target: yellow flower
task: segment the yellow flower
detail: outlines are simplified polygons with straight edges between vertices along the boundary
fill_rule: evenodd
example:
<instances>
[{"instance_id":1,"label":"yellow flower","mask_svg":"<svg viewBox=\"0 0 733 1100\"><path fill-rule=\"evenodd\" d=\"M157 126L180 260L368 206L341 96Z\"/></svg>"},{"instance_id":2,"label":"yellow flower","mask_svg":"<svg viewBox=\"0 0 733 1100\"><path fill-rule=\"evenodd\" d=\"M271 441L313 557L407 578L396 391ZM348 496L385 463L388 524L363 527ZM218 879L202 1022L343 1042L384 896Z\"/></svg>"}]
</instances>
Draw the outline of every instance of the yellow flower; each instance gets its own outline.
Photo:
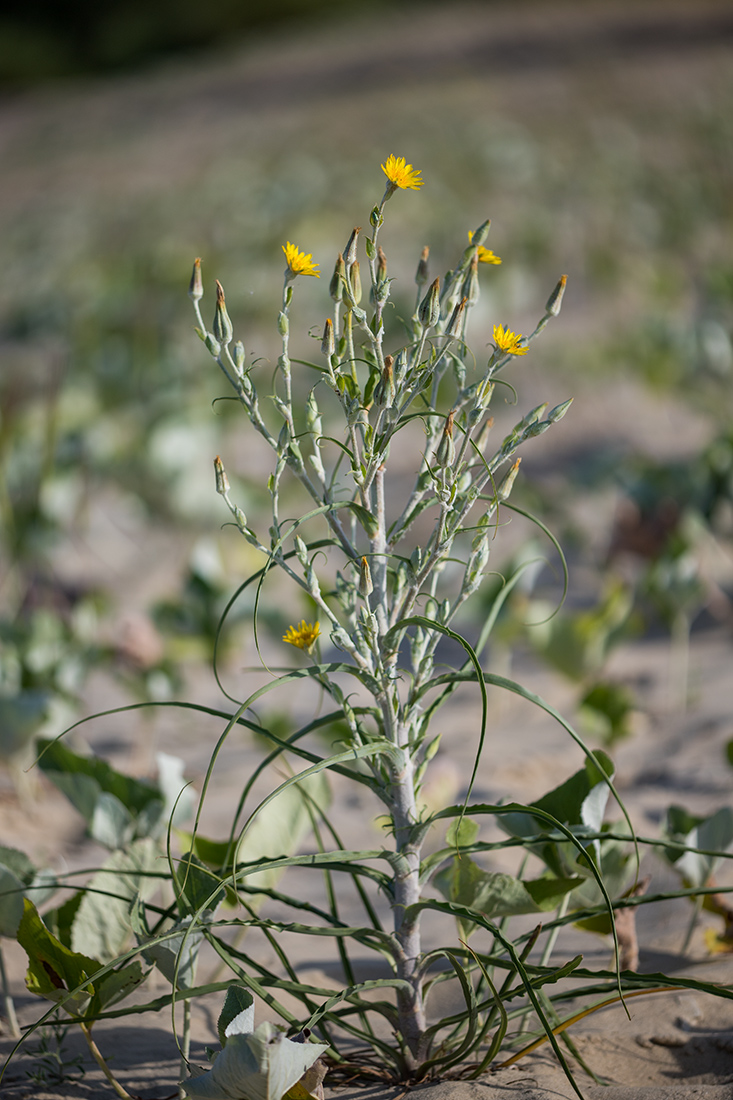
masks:
<instances>
[{"instance_id":1,"label":"yellow flower","mask_svg":"<svg viewBox=\"0 0 733 1100\"><path fill-rule=\"evenodd\" d=\"M320 635L320 624L317 622L310 624L303 619L297 626L291 625L283 636L283 641L293 645L298 648L310 651Z\"/></svg>"},{"instance_id":2,"label":"yellow flower","mask_svg":"<svg viewBox=\"0 0 733 1100\"><path fill-rule=\"evenodd\" d=\"M478 262L496 265L501 264L502 260L490 250L479 244L478 249ZM473 238L473 232L469 230L468 235L469 243L471 243Z\"/></svg>"},{"instance_id":3,"label":"yellow flower","mask_svg":"<svg viewBox=\"0 0 733 1100\"><path fill-rule=\"evenodd\" d=\"M494 341L498 350L511 355L525 355L528 349L527 346L520 346L520 341L525 340L521 333L515 333L508 329L505 330L503 325L495 326L493 328Z\"/></svg>"},{"instance_id":4,"label":"yellow flower","mask_svg":"<svg viewBox=\"0 0 733 1100\"><path fill-rule=\"evenodd\" d=\"M317 269L318 265L312 262L312 254L306 254L298 249L296 245L287 242L282 248L285 255L288 269L291 278L301 274L321 278Z\"/></svg>"},{"instance_id":5,"label":"yellow flower","mask_svg":"<svg viewBox=\"0 0 733 1100\"><path fill-rule=\"evenodd\" d=\"M386 163L381 166L393 189L397 188L404 189L418 189L425 183L420 177L420 170L414 170L411 164L406 164L405 157L397 157L390 155L387 159Z\"/></svg>"}]
</instances>

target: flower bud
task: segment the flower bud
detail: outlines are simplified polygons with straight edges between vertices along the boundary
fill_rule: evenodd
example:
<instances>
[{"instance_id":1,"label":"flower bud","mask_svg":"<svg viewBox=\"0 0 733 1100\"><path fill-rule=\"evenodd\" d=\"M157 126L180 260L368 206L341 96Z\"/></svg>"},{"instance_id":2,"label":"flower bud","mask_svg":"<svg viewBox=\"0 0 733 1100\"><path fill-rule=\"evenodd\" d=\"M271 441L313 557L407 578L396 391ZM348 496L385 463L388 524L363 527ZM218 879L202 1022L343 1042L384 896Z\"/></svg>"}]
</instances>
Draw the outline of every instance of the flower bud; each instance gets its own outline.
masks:
<instances>
[{"instance_id":1,"label":"flower bud","mask_svg":"<svg viewBox=\"0 0 733 1100\"><path fill-rule=\"evenodd\" d=\"M455 447L453 439L453 430L454 410L451 410L446 419L441 439L435 453L435 463L442 468L447 468L453 463L455 456Z\"/></svg>"},{"instance_id":2,"label":"flower bud","mask_svg":"<svg viewBox=\"0 0 733 1100\"><path fill-rule=\"evenodd\" d=\"M360 267L359 262L355 260L351 265L349 269L349 281L351 292L354 302L358 305L362 297L362 289L360 277Z\"/></svg>"},{"instance_id":3,"label":"flower bud","mask_svg":"<svg viewBox=\"0 0 733 1100\"><path fill-rule=\"evenodd\" d=\"M377 251L377 261L376 278L378 283L383 282L387 276L387 260L385 254L380 244Z\"/></svg>"},{"instance_id":4,"label":"flower bud","mask_svg":"<svg viewBox=\"0 0 733 1100\"><path fill-rule=\"evenodd\" d=\"M370 223L373 228L379 229L383 225L384 219L379 206L375 206L370 213Z\"/></svg>"},{"instance_id":5,"label":"flower bud","mask_svg":"<svg viewBox=\"0 0 733 1100\"><path fill-rule=\"evenodd\" d=\"M201 262L200 258L196 258L194 262L188 293L190 297L194 302L198 302L204 295L201 271Z\"/></svg>"},{"instance_id":6,"label":"flower bud","mask_svg":"<svg viewBox=\"0 0 733 1100\"><path fill-rule=\"evenodd\" d=\"M340 302L343 298L343 294L346 277L346 268L343 255L339 253L334 269L334 272L329 285L329 292L330 296L334 302Z\"/></svg>"},{"instance_id":7,"label":"flower bud","mask_svg":"<svg viewBox=\"0 0 733 1100\"><path fill-rule=\"evenodd\" d=\"M446 335L457 338L460 334L464 312L468 300L465 296L454 308L446 329Z\"/></svg>"},{"instance_id":8,"label":"flower bud","mask_svg":"<svg viewBox=\"0 0 733 1100\"><path fill-rule=\"evenodd\" d=\"M422 251L421 257L417 267L415 278L416 285L421 286L427 283L429 277L428 270L429 247L425 246Z\"/></svg>"},{"instance_id":9,"label":"flower bud","mask_svg":"<svg viewBox=\"0 0 733 1100\"><path fill-rule=\"evenodd\" d=\"M346 247L342 255L345 266L348 270L356 260L357 250L357 246L358 236L362 227L355 227L352 232Z\"/></svg>"},{"instance_id":10,"label":"flower bud","mask_svg":"<svg viewBox=\"0 0 733 1100\"><path fill-rule=\"evenodd\" d=\"M555 423L562 419L568 410L573 401L572 397L552 409L548 414L547 418L551 423Z\"/></svg>"},{"instance_id":11,"label":"flower bud","mask_svg":"<svg viewBox=\"0 0 733 1100\"><path fill-rule=\"evenodd\" d=\"M482 246L485 242L488 236L491 224L490 219L486 219L470 236L470 244L475 247Z\"/></svg>"},{"instance_id":12,"label":"flower bud","mask_svg":"<svg viewBox=\"0 0 733 1100\"><path fill-rule=\"evenodd\" d=\"M381 378L376 387L374 393L374 402L378 407L389 406L393 404L395 395L395 389L393 369L394 358L388 355L385 358L385 363Z\"/></svg>"},{"instance_id":13,"label":"flower bud","mask_svg":"<svg viewBox=\"0 0 733 1100\"><path fill-rule=\"evenodd\" d=\"M325 324L321 344L321 351L330 363L331 356L336 353L333 322L331 318L327 318Z\"/></svg>"},{"instance_id":14,"label":"flower bud","mask_svg":"<svg viewBox=\"0 0 733 1100\"><path fill-rule=\"evenodd\" d=\"M478 251L475 252L471 259L469 268L464 280L462 288L462 294L469 306L473 306L478 302L480 295L480 289L478 273L478 264L479 262Z\"/></svg>"},{"instance_id":15,"label":"flower bud","mask_svg":"<svg viewBox=\"0 0 733 1100\"><path fill-rule=\"evenodd\" d=\"M217 360L221 353L221 345L212 334L207 332L205 336L205 345L214 358Z\"/></svg>"},{"instance_id":16,"label":"flower bud","mask_svg":"<svg viewBox=\"0 0 733 1100\"><path fill-rule=\"evenodd\" d=\"M226 308L224 290L217 279L216 284L217 289L216 294L216 307L215 316L212 328L214 337L219 343L225 347L231 342L233 335L233 327Z\"/></svg>"},{"instance_id":17,"label":"flower bud","mask_svg":"<svg viewBox=\"0 0 733 1100\"><path fill-rule=\"evenodd\" d=\"M440 280L436 278L420 304L418 311L418 319L423 328L427 329L434 326L440 318Z\"/></svg>"},{"instance_id":18,"label":"flower bud","mask_svg":"<svg viewBox=\"0 0 733 1100\"><path fill-rule=\"evenodd\" d=\"M220 456L217 455L214 460L215 475L216 481L216 492L224 496L229 493L230 489L229 481Z\"/></svg>"},{"instance_id":19,"label":"flower bud","mask_svg":"<svg viewBox=\"0 0 733 1100\"><path fill-rule=\"evenodd\" d=\"M360 565L359 593L364 600L373 593L373 586L369 564L366 557L362 557Z\"/></svg>"},{"instance_id":20,"label":"flower bud","mask_svg":"<svg viewBox=\"0 0 733 1100\"><path fill-rule=\"evenodd\" d=\"M281 336L286 336L289 332L289 320L287 314L281 311L278 316L278 331Z\"/></svg>"},{"instance_id":21,"label":"flower bud","mask_svg":"<svg viewBox=\"0 0 733 1100\"><path fill-rule=\"evenodd\" d=\"M244 346L241 341L237 341L234 345L233 352L233 358L237 372L241 378L244 371L244 367L246 354Z\"/></svg>"},{"instance_id":22,"label":"flower bud","mask_svg":"<svg viewBox=\"0 0 733 1100\"><path fill-rule=\"evenodd\" d=\"M555 317L559 315L567 281L567 275L562 275L552 293L548 299L545 309L546 315Z\"/></svg>"},{"instance_id":23,"label":"flower bud","mask_svg":"<svg viewBox=\"0 0 733 1100\"><path fill-rule=\"evenodd\" d=\"M510 495L522 458L518 458L504 477L498 489L498 499L501 501L506 501Z\"/></svg>"}]
</instances>

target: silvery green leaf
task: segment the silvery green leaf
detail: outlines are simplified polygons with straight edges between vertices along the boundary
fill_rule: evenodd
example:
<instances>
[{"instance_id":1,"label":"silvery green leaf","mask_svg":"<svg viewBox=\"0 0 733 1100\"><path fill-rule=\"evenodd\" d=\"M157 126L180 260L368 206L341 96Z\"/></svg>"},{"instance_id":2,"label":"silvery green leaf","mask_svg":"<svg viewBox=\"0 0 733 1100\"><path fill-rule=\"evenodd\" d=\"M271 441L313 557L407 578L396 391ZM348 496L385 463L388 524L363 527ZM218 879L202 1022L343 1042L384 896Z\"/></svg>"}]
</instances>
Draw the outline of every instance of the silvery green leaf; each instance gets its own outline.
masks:
<instances>
[{"instance_id":1,"label":"silvery green leaf","mask_svg":"<svg viewBox=\"0 0 733 1100\"><path fill-rule=\"evenodd\" d=\"M194 984L198 953L203 935L198 928L187 934L192 918L186 917L175 926L175 933L165 941L144 947L143 957L157 967L170 983L180 989L191 988Z\"/></svg>"},{"instance_id":2,"label":"silvery green leaf","mask_svg":"<svg viewBox=\"0 0 733 1100\"><path fill-rule=\"evenodd\" d=\"M131 837L133 830L132 818L129 812L116 796L108 792L101 791L95 805L89 828L91 837L112 850L124 847Z\"/></svg>"},{"instance_id":3,"label":"silvery green leaf","mask_svg":"<svg viewBox=\"0 0 733 1100\"><path fill-rule=\"evenodd\" d=\"M183 1089L192 1100L280 1100L292 1088L327 1048L324 1044L297 1043L287 1038L270 1023L263 1023L253 1033L228 1035L224 1048L210 1071L183 1083Z\"/></svg>"},{"instance_id":4,"label":"silvery green leaf","mask_svg":"<svg viewBox=\"0 0 733 1100\"><path fill-rule=\"evenodd\" d=\"M136 896L144 900L154 892L160 883L149 874L160 868L159 853L154 840L148 838L134 842L124 851L115 851L105 862L101 871L94 876L88 884L73 921L71 935L72 950L88 953L105 962L115 959L124 949L132 935L131 904Z\"/></svg>"},{"instance_id":5,"label":"silvery green leaf","mask_svg":"<svg viewBox=\"0 0 733 1100\"><path fill-rule=\"evenodd\" d=\"M246 988L240 985L231 985L227 991L224 1005L217 1022L217 1029L222 1048L225 1044L226 1039L229 1034L254 1032L254 1003L252 995Z\"/></svg>"}]
</instances>

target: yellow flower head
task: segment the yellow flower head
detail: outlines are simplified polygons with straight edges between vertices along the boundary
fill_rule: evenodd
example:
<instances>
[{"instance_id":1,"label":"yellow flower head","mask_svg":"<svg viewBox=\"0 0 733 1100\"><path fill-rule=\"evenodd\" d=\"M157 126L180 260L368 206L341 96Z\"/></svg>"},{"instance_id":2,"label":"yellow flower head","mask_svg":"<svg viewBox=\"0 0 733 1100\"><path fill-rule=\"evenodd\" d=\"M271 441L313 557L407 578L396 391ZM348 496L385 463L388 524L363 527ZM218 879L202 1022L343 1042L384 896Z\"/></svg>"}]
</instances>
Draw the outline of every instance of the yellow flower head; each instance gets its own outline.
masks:
<instances>
[{"instance_id":1,"label":"yellow flower head","mask_svg":"<svg viewBox=\"0 0 733 1100\"><path fill-rule=\"evenodd\" d=\"M297 626L291 625L283 636L283 641L298 648L310 651L320 635L320 624L317 622L310 624L303 619Z\"/></svg>"},{"instance_id":2,"label":"yellow flower head","mask_svg":"<svg viewBox=\"0 0 733 1100\"><path fill-rule=\"evenodd\" d=\"M317 269L319 265L312 263L312 254L306 254L298 249L296 245L287 242L282 248L286 258L287 266L290 277L294 277L300 274L321 278Z\"/></svg>"},{"instance_id":3,"label":"yellow flower head","mask_svg":"<svg viewBox=\"0 0 733 1100\"><path fill-rule=\"evenodd\" d=\"M520 346L520 342L525 338L519 333L515 333L502 325L496 326L496 324L493 328L494 341L497 349L507 354L514 355L525 355L528 349L527 346Z\"/></svg>"},{"instance_id":4,"label":"yellow flower head","mask_svg":"<svg viewBox=\"0 0 733 1100\"><path fill-rule=\"evenodd\" d=\"M501 264L502 260L490 250L479 244L477 253L479 262L496 265ZM473 232L469 230L468 235L469 243L471 243L473 239Z\"/></svg>"},{"instance_id":5,"label":"yellow flower head","mask_svg":"<svg viewBox=\"0 0 733 1100\"><path fill-rule=\"evenodd\" d=\"M407 164L404 157L397 157L390 155L387 159L386 163L381 166L393 190L397 188L404 189L419 189L425 181L420 178L420 171L413 169L412 164Z\"/></svg>"}]
</instances>

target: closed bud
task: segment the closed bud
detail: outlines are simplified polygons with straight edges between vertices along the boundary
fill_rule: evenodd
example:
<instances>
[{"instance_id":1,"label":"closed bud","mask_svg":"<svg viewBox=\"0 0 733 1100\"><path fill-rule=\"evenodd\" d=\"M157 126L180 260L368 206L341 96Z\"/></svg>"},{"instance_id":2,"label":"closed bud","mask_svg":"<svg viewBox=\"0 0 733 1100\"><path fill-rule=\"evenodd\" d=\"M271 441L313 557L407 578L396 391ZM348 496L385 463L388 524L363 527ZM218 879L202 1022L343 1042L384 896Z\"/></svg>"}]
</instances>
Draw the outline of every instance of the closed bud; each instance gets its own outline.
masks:
<instances>
[{"instance_id":1,"label":"closed bud","mask_svg":"<svg viewBox=\"0 0 733 1100\"><path fill-rule=\"evenodd\" d=\"M484 244L488 236L491 224L490 219L486 219L471 235L470 242L473 247L480 246Z\"/></svg>"},{"instance_id":2,"label":"closed bud","mask_svg":"<svg viewBox=\"0 0 733 1100\"><path fill-rule=\"evenodd\" d=\"M196 258L194 262L188 293L191 299L195 302L199 301L204 295L201 270L201 262L200 258Z\"/></svg>"},{"instance_id":3,"label":"closed bud","mask_svg":"<svg viewBox=\"0 0 733 1100\"><path fill-rule=\"evenodd\" d=\"M334 302L339 302L343 299L343 295L346 277L346 268L343 255L339 253L334 269L334 272L329 285L329 294Z\"/></svg>"},{"instance_id":4,"label":"closed bud","mask_svg":"<svg viewBox=\"0 0 733 1100\"><path fill-rule=\"evenodd\" d=\"M552 293L548 299L545 309L546 315L556 317L560 312L567 281L567 275L562 275Z\"/></svg>"},{"instance_id":5,"label":"closed bud","mask_svg":"<svg viewBox=\"0 0 733 1100\"><path fill-rule=\"evenodd\" d=\"M377 253L377 261L376 278L378 283L383 282L387 276L387 260L385 254L380 244Z\"/></svg>"},{"instance_id":6,"label":"closed bud","mask_svg":"<svg viewBox=\"0 0 733 1100\"><path fill-rule=\"evenodd\" d=\"M429 275L428 272L428 265L429 249L426 245L422 251L421 257L418 264L415 277L415 281L419 287L428 282Z\"/></svg>"},{"instance_id":7,"label":"closed bud","mask_svg":"<svg viewBox=\"0 0 733 1100\"><path fill-rule=\"evenodd\" d=\"M297 557L301 565L305 568L309 567L310 564L308 560L307 549L306 545L300 536L296 535L294 539L294 545Z\"/></svg>"},{"instance_id":8,"label":"closed bud","mask_svg":"<svg viewBox=\"0 0 733 1100\"><path fill-rule=\"evenodd\" d=\"M215 475L216 483L216 492L224 496L230 492L230 486L227 475L220 457L217 455L214 460Z\"/></svg>"},{"instance_id":9,"label":"closed bud","mask_svg":"<svg viewBox=\"0 0 733 1100\"><path fill-rule=\"evenodd\" d=\"M453 310L446 331L446 335L453 337L458 337L460 333L464 313L467 302L467 298L463 297Z\"/></svg>"},{"instance_id":10,"label":"closed bud","mask_svg":"<svg viewBox=\"0 0 733 1100\"><path fill-rule=\"evenodd\" d=\"M440 280L436 278L420 304L418 311L418 319L423 328L427 329L434 326L437 322L440 316Z\"/></svg>"},{"instance_id":11,"label":"closed bud","mask_svg":"<svg viewBox=\"0 0 733 1100\"><path fill-rule=\"evenodd\" d=\"M360 267L359 262L355 260L351 265L349 269L349 281L351 292L354 302L358 305L362 297L362 289L360 277Z\"/></svg>"},{"instance_id":12,"label":"closed bud","mask_svg":"<svg viewBox=\"0 0 733 1100\"><path fill-rule=\"evenodd\" d=\"M281 336L286 336L289 332L289 320L287 314L281 311L278 316L278 331Z\"/></svg>"},{"instance_id":13,"label":"closed bud","mask_svg":"<svg viewBox=\"0 0 733 1100\"><path fill-rule=\"evenodd\" d=\"M471 259L469 268L464 280L462 288L462 294L466 300L469 306L473 306L478 302L480 295L480 289L478 273L478 262L479 264L478 252L475 252Z\"/></svg>"},{"instance_id":14,"label":"closed bud","mask_svg":"<svg viewBox=\"0 0 733 1100\"><path fill-rule=\"evenodd\" d=\"M573 401L573 397L560 404L550 411L547 418L550 422L555 423L562 419L568 410Z\"/></svg>"},{"instance_id":15,"label":"closed bud","mask_svg":"<svg viewBox=\"0 0 733 1100\"><path fill-rule=\"evenodd\" d=\"M321 350L324 355L329 361L336 351L335 344L335 339L334 328L332 319L327 318L324 328L321 344Z\"/></svg>"},{"instance_id":16,"label":"closed bud","mask_svg":"<svg viewBox=\"0 0 733 1100\"><path fill-rule=\"evenodd\" d=\"M223 288L217 279L216 285L217 289L216 294L216 308L213 326L213 335L218 342L225 347L231 342L233 335L233 327L226 308L225 297Z\"/></svg>"},{"instance_id":17,"label":"closed bud","mask_svg":"<svg viewBox=\"0 0 733 1100\"><path fill-rule=\"evenodd\" d=\"M212 334L207 332L205 338L205 345L214 358L217 360L221 353L221 345Z\"/></svg>"},{"instance_id":18,"label":"closed bud","mask_svg":"<svg viewBox=\"0 0 733 1100\"><path fill-rule=\"evenodd\" d=\"M384 217L380 210L379 206L375 206L370 213L370 223L373 228L379 229L383 225Z\"/></svg>"},{"instance_id":19,"label":"closed bud","mask_svg":"<svg viewBox=\"0 0 733 1100\"><path fill-rule=\"evenodd\" d=\"M322 422L318 405L313 391L311 390L308 396L306 407L306 423L308 431L319 437L322 433Z\"/></svg>"},{"instance_id":20,"label":"closed bud","mask_svg":"<svg viewBox=\"0 0 733 1100\"><path fill-rule=\"evenodd\" d=\"M343 252L343 259L347 269L356 261L357 249L358 236L362 227L355 227L352 232L346 247Z\"/></svg>"},{"instance_id":21,"label":"closed bud","mask_svg":"<svg viewBox=\"0 0 733 1100\"><path fill-rule=\"evenodd\" d=\"M481 429L475 441L479 451L483 453L488 442L488 439L494 424L494 417L489 417Z\"/></svg>"},{"instance_id":22,"label":"closed bud","mask_svg":"<svg viewBox=\"0 0 733 1100\"><path fill-rule=\"evenodd\" d=\"M243 344L241 341L237 341L234 345L233 352L233 358L237 372L240 376L243 374L246 355L245 349Z\"/></svg>"},{"instance_id":23,"label":"closed bud","mask_svg":"<svg viewBox=\"0 0 733 1100\"><path fill-rule=\"evenodd\" d=\"M521 458L518 458L504 477L498 489L498 499L501 501L506 501L511 493L514 482L516 478L521 461Z\"/></svg>"},{"instance_id":24,"label":"closed bud","mask_svg":"<svg viewBox=\"0 0 733 1100\"><path fill-rule=\"evenodd\" d=\"M366 557L362 557L360 564L359 593L364 600L373 593L373 586L369 564Z\"/></svg>"},{"instance_id":25,"label":"closed bud","mask_svg":"<svg viewBox=\"0 0 733 1100\"><path fill-rule=\"evenodd\" d=\"M392 356L387 355L385 358L385 363L381 378L376 387L374 393L374 402L379 407L389 406L393 404L395 395L395 389L393 367L394 360Z\"/></svg>"},{"instance_id":26,"label":"closed bud","mask_svg":"<svg viewBox=\"0 0 733 1100\"><path fill-rule=\"evenodd\" d=\"M435 463L442 468L447 468L453 463L455 456L455 447L453 439L453 430L454 410L451 410L447 416L441 438L435 453Z\"/></svg>"}]
</instances>

